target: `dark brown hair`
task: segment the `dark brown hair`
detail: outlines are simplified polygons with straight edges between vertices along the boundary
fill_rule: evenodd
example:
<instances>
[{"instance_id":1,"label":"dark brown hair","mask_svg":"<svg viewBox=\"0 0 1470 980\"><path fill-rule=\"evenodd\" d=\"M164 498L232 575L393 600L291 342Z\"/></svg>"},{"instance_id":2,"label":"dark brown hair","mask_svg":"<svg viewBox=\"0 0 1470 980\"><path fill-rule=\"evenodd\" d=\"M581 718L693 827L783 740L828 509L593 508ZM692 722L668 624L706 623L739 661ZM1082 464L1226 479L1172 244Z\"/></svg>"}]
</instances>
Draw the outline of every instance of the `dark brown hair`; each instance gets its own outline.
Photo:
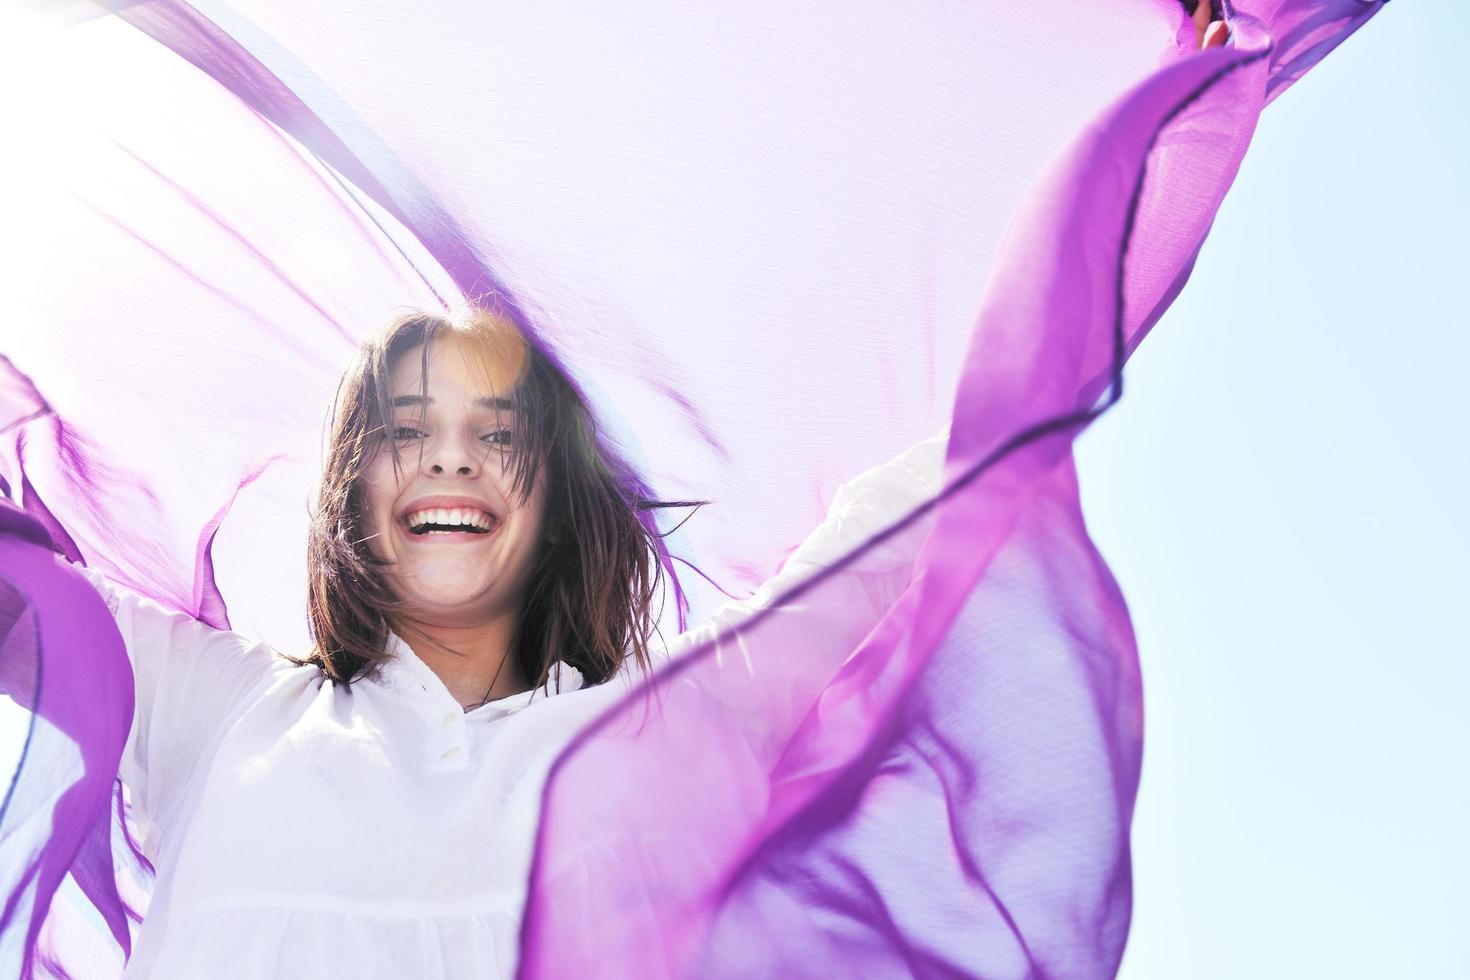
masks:
<instances>
[{"instance_id":1,"label":"dark brown hair","mask_svg":"<svg viewBox=\"0 0 1470 980\"><path fill-rule=\"evenodd\" d=\"M451 332L504 348L509 341L525 354L518 384L505 394L515 405L510 464L513 492L525 499L543 466L546 491L542 534L527 585L519 625L511 646L512 664L538 688L545 684L552 664L561 659L579 670L590 685L613 676L631 655L645 672L650 666L647 648L659 615L653 608L667 574L677 603L683 598L650 511L657 507L698 505L654 501L628 465L602 439L587 402L548 352L522 335L497 311L482 308L452 319L420 312L399 316L362 344L339 386L308 542L308 621L315 648L303 663L315 664L334 681L347 683L362 670L384 661L387 636L404 604L393 594L380 570L388 563L370 551L360 477L378 452L393 452L395 465L401 465L397 443L387 436L393 423L389 376L398 358L420 344L426 369L429 345L437 334Z\"/></svg>"}]
</instances>

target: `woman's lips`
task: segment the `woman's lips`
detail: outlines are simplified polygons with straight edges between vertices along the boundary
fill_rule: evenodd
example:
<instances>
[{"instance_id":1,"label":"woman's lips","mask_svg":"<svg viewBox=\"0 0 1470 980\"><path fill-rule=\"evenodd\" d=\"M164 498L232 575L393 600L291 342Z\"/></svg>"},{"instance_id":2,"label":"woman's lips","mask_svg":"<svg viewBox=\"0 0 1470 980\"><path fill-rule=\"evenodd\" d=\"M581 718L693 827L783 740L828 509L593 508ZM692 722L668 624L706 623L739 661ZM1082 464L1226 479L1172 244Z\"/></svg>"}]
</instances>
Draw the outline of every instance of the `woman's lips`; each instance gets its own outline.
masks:
<instances>
[{"instance_id":1,"label":"woman's lips","mask_svg":"<svg viewBox=\"0 0 1470 980\"><path fill-rule=\"evenodd\" d=\"M489 503L471 495L432 494L419 497L406 505L398 514L396 523L407 538L417 544L433 543L464 544L473 540L491 538L498 532L503 521Z\"/></svg>"}]
</instances>

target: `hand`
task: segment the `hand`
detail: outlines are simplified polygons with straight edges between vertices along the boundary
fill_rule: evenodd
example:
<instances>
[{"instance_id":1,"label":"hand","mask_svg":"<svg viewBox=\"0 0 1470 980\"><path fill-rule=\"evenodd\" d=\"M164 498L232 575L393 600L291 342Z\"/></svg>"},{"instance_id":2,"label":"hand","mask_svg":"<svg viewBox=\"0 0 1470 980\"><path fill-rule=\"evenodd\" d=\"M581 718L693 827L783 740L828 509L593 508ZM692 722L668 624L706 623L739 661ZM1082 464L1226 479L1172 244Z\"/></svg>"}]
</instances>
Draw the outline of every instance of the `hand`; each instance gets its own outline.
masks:
<instances>
[{"instance_id":1,"label":"hand","mask_svg":"<svg viewBox=\"0 0 1470 980\"><path fill-rule=\"evenodd\" d=\"M1195 27L1197 46L1202 50L1223 46L1229 35L1229 28L1224 20L1211 22L1212 12L1212 0L1198 0L1192 19Z\"/></svg>"}]
</instances>

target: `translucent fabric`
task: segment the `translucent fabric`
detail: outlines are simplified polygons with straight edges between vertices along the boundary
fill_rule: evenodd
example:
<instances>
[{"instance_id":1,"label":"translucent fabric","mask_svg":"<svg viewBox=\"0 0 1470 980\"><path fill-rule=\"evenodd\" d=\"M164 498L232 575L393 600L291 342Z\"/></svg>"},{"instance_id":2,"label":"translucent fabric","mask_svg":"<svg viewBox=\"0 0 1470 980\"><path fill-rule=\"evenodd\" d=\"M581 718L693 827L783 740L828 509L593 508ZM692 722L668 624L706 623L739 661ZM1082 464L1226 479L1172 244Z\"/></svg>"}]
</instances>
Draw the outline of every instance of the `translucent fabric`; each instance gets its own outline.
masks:
<instances>
[{"instance_id":1,"label":"translucent fabric","mask_svg":"<svg viewBox=\"0 0 1470 980\"><path fill-rule=\"evenodd\" d=\"M97 594L49 559L51 547L168 606L305 654L303 540L325 409L357 341L394 311L496 299L569 369L654 497L713 500L665 539L688 603L668 602L672 663L581 731L549 770L522 923L520 976L1112 976L1122 954L1130 912L1128 833L1142 744L1141 686L1125 602L1085 533L1071 456L1071 440L1122 393L1122 366L1183 286L1263 108L1379 9L1367 0L1255 0L1220 4L1233 32L1228 47L1198 53L1188 10L1175 0L972 4L925 8L846 4L282 3L60 4L5 42L5 131L28 134L6 197L5 318L0 334L0 675L19 740L0 823L0 971L29 975L115 976L147 903L150 869L128 836L126 787L113 781L134 697L124 655ZM844 503L837 486L949 425L944 478L911 499ZM791 551L825 518L861 528L857 549Z\"/></svg>"}]
</instances>

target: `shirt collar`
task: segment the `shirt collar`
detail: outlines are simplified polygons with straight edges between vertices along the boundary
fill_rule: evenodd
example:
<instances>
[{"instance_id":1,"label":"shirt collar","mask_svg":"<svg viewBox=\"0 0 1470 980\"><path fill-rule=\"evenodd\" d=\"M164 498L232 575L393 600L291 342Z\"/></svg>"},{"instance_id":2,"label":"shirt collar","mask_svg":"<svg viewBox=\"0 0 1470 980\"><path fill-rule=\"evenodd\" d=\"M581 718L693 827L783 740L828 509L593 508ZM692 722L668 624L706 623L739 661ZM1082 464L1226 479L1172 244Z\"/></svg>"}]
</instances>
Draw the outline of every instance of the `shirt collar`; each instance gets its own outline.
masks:
<instances>
[{"instance_id":1,"label":"shirt collar","mask_svg":"<svg viewBox=\"0 0 1470 980\"><path fill-rule=\"evenodd\" d=\"M493 700L465 712L440 678L412 649L401 637L390 631L384 648L389 657L378 669L376 679L382 686L423 704L436 716L451 708L461 712L466 720L491 720L518 712L540 699L577 690L584 686L584 678L580 671L565 661L557 661L551 667L547 682L543 687Z\"/></svg>"}]
</instances>

